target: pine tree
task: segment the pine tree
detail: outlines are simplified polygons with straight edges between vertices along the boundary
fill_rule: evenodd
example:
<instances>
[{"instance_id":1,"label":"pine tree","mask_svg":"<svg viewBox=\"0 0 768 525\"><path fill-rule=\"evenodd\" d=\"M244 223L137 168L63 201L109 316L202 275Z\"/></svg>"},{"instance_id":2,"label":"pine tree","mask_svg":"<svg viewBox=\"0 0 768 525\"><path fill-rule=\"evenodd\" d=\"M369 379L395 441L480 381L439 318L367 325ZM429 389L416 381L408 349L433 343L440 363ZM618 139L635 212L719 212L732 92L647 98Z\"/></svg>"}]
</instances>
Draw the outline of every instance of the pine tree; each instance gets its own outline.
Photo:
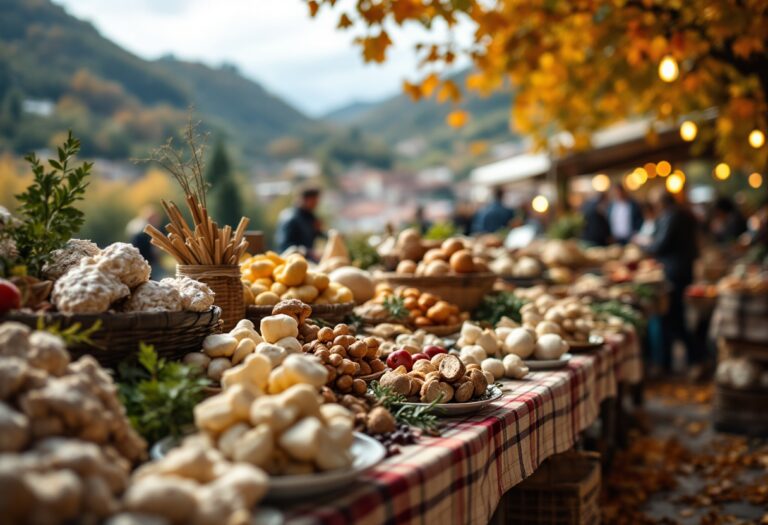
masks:
<instances>
[{"instance_id":1,"label":"pine tree","mask_svg":"<svg viewBox=\"0 0 768 525\"><path fill-rule=\"evenodd\" d=\"M233 172L231 163L226 152L226 147L223 140L219 139L216 144L206 172L206 180L210 186L207 200L210 214L222 226L227 224L236 226L243 213L243 205L238 182Z\"/></svg>"}]
</instances>

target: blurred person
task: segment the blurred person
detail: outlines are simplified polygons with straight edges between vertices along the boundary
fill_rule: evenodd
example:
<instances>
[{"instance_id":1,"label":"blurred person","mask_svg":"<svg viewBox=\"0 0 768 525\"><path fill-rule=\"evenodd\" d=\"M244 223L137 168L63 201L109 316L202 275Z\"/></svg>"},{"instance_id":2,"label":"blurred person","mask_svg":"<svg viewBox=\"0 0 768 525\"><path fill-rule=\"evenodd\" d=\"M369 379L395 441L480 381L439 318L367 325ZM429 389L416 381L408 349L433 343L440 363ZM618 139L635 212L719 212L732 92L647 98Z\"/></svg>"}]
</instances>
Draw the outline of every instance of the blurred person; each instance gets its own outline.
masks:
<instances>
[{"instance_id":1,"label":"blurred person","mask_svg":"<svg viewBox=\"0 0 768 525\"><path fill-rule=\"evenodd\" d=\"M293 247L298 247L304 250L308 258L316 261L317 257L314 248L315 243L318 238L325 238L325 234L321 220L316 216L315 211L319 204L321 193L320 189L315 187L307 187L300 191L296 205L285 209L279 214L275 237L276 249L281 252Z\"/></svg>"},{"instance_id":2,"label":"blurred person","mask_svg":"<svg viewBox=\"0 0 768 525\"><path fill-rule=\"evenodd\" d=\"M632 239L632 242L640 246L647 246L652 242L656 227L656 209L649 201L641 205L644 220L641 227L637 233Z\"/></svg>"},{"instance_id":3,"label":"blurred person","mask_svg":"<svg viewBox=\"0 0 768 525\"><path fill-rule=\"evenodd\" d=\"M584 219L584 225L581 237L585 242L595 246L607 246L611 240L611 231L606 212L608 203L608 197L607 192L598 192L594 197L586 201L582 208L582 212Z\"/></svg>"},{"instance_id":4,"label":"blurred person","mask_svg":"<svg viewBox=\"0 0 768 525\"><path fill-rule=\"evenodd\" d=\"M415 210L414 219L414 223L415 227L419 230L422 235L426 234L428 230L432 227L432 224L426 217L424 204L418 204Z\"/></svg>"},{"instance_id":5,"label":"blurred person","mask_svg":"<svg viewBox=\"0 0 768 525\"><path fill-rule=\"evenodd\" d=\"M662 319L663 345L661 349L661 355L657 355L655 361L664 371L669 372L672 368L672 346L679 338L685 346L688 364L698 366L702 364L706 356L706 348L695 345L687 326L684 296L685 288L693 282L693 270L694 262L698 255L697 230L696 219L689 211L679 204L671 193L665 192L658 199L657 208L658 214L655 231L652 240L646 247L646 252L653 256L663 264L665 276L670 285L668 310Z\"/></svg>"},{"instance_id":6,"label":"blurred person","mask_svg":"<svg viewBox=\"0 0 768 525\"><path fill-rule=\"evenodd\" d=\"M136 247L152 268L152 277L157 279L162 270L158 264L159 260L157 250L155 246L151 244L151 237L144 230L148 224L158 228L161 226L161 217L158 211L154 206L148 205L141 209L138 215L127 224L126 229L126 236L131 244Z\"/></svg>"},{"instance_id":7,"label":"blurred person","mask_svg":"<svg viewBox=\"0 0 768 525\"><path fill-rule=\"evenodd\" d=\"M719 197L714 204L712 216L710 224L710 231L715 242L719 244L729 244L737 240L743 233L747 231L747 224L746 220L732 199L728 197Z\"/></svg>"},{"instance_id":8,"label":"blurred person","mask_svg":"<svg viewBox=\"0 0 768 525\"><path fill-rule=\"evenodd\" d=\"M459 234L467 236L471 235L472 231L472 225L474 217L474 208L471 203L462 201L456 203L452 220Z\"/></svg>"},{"instance_id":9,"label":"blurred person","mask_svg":"<svg viewBox=\"0 0 768 525\"><path fill-rule=\"evenodd\" d=\"M621 184L614 185L612 200L608 207L608 218L610 225L612 236L616 242L626 245L641 227L643 222L643 215L640 206L629 194L625 187Z\"/></svg>"},{"instance_id":10,"label":"blurred person","mask_svg":"<svg viewBox=\"0 0 768 525\"><path fill-rule=\"evenodd\" d=\"M508 227L516 215L513 210L505 206L503 202L505 193L503 187L496 187L493 191L493 198L488 204L477 212L473 221L472 229L472 233L494 233Z\"/></svg>"}]
</instances>

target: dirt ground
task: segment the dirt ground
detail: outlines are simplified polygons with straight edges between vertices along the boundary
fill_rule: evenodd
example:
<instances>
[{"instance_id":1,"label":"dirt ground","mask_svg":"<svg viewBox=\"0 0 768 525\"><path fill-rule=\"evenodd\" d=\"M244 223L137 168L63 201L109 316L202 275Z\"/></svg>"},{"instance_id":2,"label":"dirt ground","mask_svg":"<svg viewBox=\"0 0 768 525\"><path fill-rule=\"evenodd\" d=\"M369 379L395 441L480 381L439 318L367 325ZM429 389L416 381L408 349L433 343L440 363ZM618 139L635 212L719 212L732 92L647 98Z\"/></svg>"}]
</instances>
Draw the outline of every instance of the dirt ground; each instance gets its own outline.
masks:
<instances>
[{"instance_id":1,"label":"dirt ground","mask_svg":"<svg viewBox=\"0 0 768 525\"><path fill-rule=\"evenodd\" d=\"M646 387L646 399L642 409L634 413L627 449L616 453L610 470L603 480L603 524L630 524L768 524L768 439L752 439L715 432L711 422L712 386L695 386L680 380L660 382Z\"/></svg>"}]
</instances>

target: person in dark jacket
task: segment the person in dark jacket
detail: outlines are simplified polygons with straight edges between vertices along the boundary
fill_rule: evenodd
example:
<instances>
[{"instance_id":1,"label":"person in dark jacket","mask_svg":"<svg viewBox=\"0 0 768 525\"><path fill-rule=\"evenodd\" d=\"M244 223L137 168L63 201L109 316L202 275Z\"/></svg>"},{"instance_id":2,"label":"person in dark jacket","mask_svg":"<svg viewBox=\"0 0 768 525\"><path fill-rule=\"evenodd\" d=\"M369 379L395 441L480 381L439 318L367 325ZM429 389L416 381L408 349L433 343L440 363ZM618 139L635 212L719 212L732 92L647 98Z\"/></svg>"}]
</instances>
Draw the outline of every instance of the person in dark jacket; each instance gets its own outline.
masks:
<instances>
[{"instance_id":1,"label":"person in dark jacket","mask_svg":"<svg viewBox=\"0 0 768 525\"><path fill-rule=\"evenodd\" d=\"M743 233L747 231L747 224L746 220L732 199L725 197L721 197L716 200L714 206L712 220L710 226L715 242L722 245L726 245L735 242Z\"/></svg>"},{"instance_id":2,"label":"person in dark jacket","mask_svg":"<svg viewBox=\"0 0 768 525\"><path fill-rule=\"evenodd\" d=\"M659 213L653 238L645 250L663 264L666 279L671 286L669 294L669 308L662 321L664 342L662 355L657 364L667 371L671 371L672 359L672 346L675 340L681 339L685 346L689 365L700 364L706 356L706 348L696 348L686 323L684 293L687 286L693 282L693 270L694 262L698 255L697 232L698 228L694 216L677 202L672 194L664 192L659 203Z\"/></svg>"},{"instance_id":3,"label":"person in dark jacket","mask_svg":"<svg viewBox=\"0 0 768 525\"><path fill-rule=\"evenodd\" d=\"M282 252L291 247L303 247L309 259L316 260L316 255L313 250L315 242L318 238L325 236L321 222L314 213L319 203L321 191L316 188L307 188L300 193L299 202L293 207L283 210L279 216L275 239L275 243L278 251Z\"/></svg>"},{"instance_id":4,"label":"person in dark jacket","mask_svg":"<svg viewBox=\"0 0 768 525\"><path fill-rule=\"evenodd\" d=\"M641 207L635 200L631 198L625 187L618 183L614 188L613 199L608 208L607 214L611 230L612 237L620 244L627 244L631 239L640 229L643 223L644 219Z\"/></svg>"},{"instance_id":5,"label":"person in dark jacket","mask_svg":"<svg viewBox=\"0 0 768 525\"><path fill-rule=\"evenodd\" d=\"M581 239L593 246L607 246L611 240L611 234L610 225L606 213L606 209L608 200L606 192L599 192L595 197L587 201L583 207L582 212L584 219L584 227L582 233Z\"/></svg>"},{"instance_id":6,"label":"person in dark jacket","mask_svg":"<svg viewBox=\"0 0 768 525\"><path fill-rule=\"evenodd\" d=\"M504 189L500 187L496 187L493 193L493 200L480 210L477 213L473 221L472 230L473 233L494 233L508 227L515 216L514 211L504 205L503 201L504 197Z\"/></svg>"}]
</instances>

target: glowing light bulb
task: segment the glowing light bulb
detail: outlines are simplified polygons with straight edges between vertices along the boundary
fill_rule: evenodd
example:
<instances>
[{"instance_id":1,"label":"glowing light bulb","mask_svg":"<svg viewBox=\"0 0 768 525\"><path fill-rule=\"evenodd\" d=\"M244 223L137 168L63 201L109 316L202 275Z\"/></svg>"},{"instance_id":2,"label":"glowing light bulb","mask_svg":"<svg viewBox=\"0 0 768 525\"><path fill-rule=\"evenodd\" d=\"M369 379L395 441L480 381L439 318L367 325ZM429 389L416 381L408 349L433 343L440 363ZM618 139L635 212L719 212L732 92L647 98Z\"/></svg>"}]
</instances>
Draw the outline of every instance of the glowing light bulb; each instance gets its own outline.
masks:
<instances>
[{"instance_id":1,"label":"glowing light bulb","mask_svg":"<svg viewBox=\"0 0 768 525\"><path fill-rule=\"evenodd\" d=\"M685 177L683 173L679 171L676 171L667 178L665 182L666 189L671 193L676 194L681 192L684 187L685 183Z\"/></svg>"},{"instance_id":2,"label":"glowing light bulb","mask_svg":"<svg viewBox=\"0 0 768 525\"><path fill-rule=\"evenodd\" d=\"M634 174L640 184L641 185L646 183L649 177L647 172L644 168L640 167L634 170Z\"/></svg>"},{"instance_id":3,"label":"glowing light bulb","mask_svg":"<svg viewBox=\"0 0 768 525\"><path fill-rule=\"evenodd\" d=\"M635 171L625 176L624 183L625 186L628 190L633 191L637 190L642 184L640 177Z\"/></svg>"},{"instance_id":4,"label":"glowing light bulb","mask_svg":"<svg viewBox=\"0 0 768 525\"><path fill-rule=\"evenodd\" d=\"M719 163L715 168L714 172L717 179L721 180L725 180L729 178L731 174L731 169L729 165L725 163Z\"/></svg>"},{"instance_id":5,"label":"glowing light bulb","mask_svg":"<svg viewBox=\"0 0 768 525\"><path fill-rule=\"evenodd\" d=\"M698 131L697 125L691 121L684 121L680 127L680 134L683 140L689 142L693 141L696 138Z\"/></svg>"},{"instance_id":6,"label":"glowing light bulb","mask_svg":"<svg viewBox=\"0 0 768 525\"><path fill-rule=\"evenodd\" d=\"M662 161L657 164L656 169L656 173L660 176L665 177L669 175L672 171L670 163L666 161Z\"/></svg>"},{"instance_id":7,"label":"glowing light bulb","mask_svg":"<svg viewBox=\"0 0 768 525\"><path fill-rule=\"evenodd\" d=\"M759 173L755 172L750 174L748 178L748 183L752 188L756 189L760 188L763 182L763 176Z\"/></svg>"},{"instance_id":8,"label":"glowing light bulb","mask_svg":"<svg viewBox=\"0 0 768 525\"><path fill-rule=\"evenodd\" d=\"M666 82L673 82L679 77L679 68L676 60L670 55L668 55L663 58L659 64L658 71L659 77Z\"/></svg>"},{"instance_id":9,"label":"glowing light bulb","mask_svg":"<svg viewBox=\"0 0 768 525\"><path fill-rule=\"evenodd\" d=\"M531 205L534 211L541 213L545 213L549 208L549 201L544 195L538 195L532 199Z\"/></svg>"},{"instance_id":10,"label":"glowing light bulb","mask_svg":"<svg viewBox=\"0 0 768 525\"><path fill-rule=\"evenodd\" d=\"M592 187L595 191L600 192L604 192L609 189L611 184L610 179L607 175L603 174L598 174L593 177L592 182Z\"/></svg>"},{"instance_id":11,"label":"glowing light bulb","mask_svg":"<svg viewBox=\"0 0 768 525\"><path fill-rule=\"evenodd\" d=\"M757 149L761 147L765 144L765 135L761 130L755 129L749 135L748 139L749 143L752 147Z\"/></svg>"},{"instance_id":12,"label":"glowing light bulb","mask_svg":"<svg viewBox=\"0 0 768 525\"><path fill-rule=\"evenodd\" d=\"M646 163L643 167L648 175L649 178L653 178L656 177L657 173L657 168L655 163L649 162L650 163Z\"/></svg>"}]
</instances>

